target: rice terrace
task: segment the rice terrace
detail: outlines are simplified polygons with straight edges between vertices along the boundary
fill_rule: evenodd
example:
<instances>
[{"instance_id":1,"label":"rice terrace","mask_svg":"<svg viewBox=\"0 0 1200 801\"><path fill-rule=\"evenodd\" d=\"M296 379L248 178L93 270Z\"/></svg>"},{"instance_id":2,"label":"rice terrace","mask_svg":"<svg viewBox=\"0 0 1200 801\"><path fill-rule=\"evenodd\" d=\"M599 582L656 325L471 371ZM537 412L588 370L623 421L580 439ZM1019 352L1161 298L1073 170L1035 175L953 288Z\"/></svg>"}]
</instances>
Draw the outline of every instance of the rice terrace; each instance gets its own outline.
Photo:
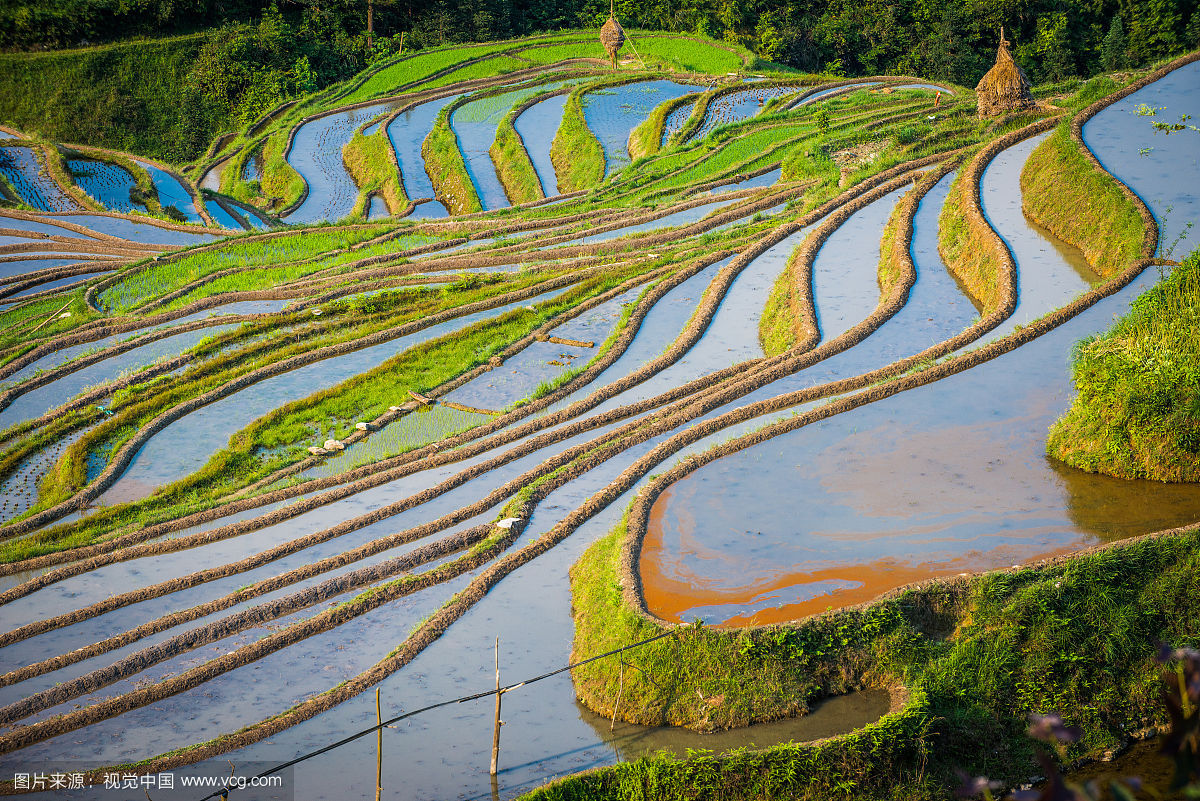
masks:
<instances>
[{"instance_id":1,"label":"rice terrace","mask_svg":"<svg viewBox=\"0 0 1200 801\"><path fill-rule=\"evenodd\" d=\"M1200 338L1200 15L1196 1L925 4L586 2L193 3L14 0L0 16L0 795L76 799L716 799L1184 798L1200 796Z\"/></svg>"}]
</instances>

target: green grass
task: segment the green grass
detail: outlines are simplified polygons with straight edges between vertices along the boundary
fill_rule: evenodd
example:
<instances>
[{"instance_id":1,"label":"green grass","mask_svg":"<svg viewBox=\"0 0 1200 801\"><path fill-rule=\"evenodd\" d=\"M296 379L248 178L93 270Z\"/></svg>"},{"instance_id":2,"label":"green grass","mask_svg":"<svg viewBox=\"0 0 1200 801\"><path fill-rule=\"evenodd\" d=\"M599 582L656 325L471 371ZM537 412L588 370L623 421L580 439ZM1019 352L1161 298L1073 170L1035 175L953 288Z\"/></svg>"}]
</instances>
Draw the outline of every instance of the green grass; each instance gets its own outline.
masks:
<instances>
[{"instance_id":1,"label":"green grass","mask_svg":"<svg viewBox=\"0 0 1200 801\"><path fill-rule=\"evenodd\" d=\"M288 132L284 130L278 132L267 139L263 147L263 166L260 187L264 197L272 199L271 208L280 210L285 209L299 202L306 190L306 183L301 175L286 161L285 152L288 142Z\"/></svg>"},{"instance_id":2,"label":"green grass","mask_svg":"<svg viewBox=\"0 0 1200 801\"><path fill-rule=\"evenodd\" d=\"M1124 269L1141 254L1144 225L1136 207L1122 192L1110 175L1096 168L1083 157L1069 134L1068 123L1064 122L1031 155L1021 173L1023 204L1027 214L1061 238L1082 250L1087 261L1101 276L1110 277Z\"/></svg>"},{"instance_id":3,"label":"green grass","mask_svg":"<svg viewBox=\"0 0 1200 801\"><path fill-rule=\"evenodd\" d=\"M338 105L349 104L388 94L403 86L422 81L434 74L462 62L510 49L512 44L503 42L469 47L457 47L427 51L420 51L374 73L355 91L337 100Z\"/></svg>"},{"instance_id":4,"label":"green grass","mask_svg":"<svg viewBox=\"0 0 1200 801\"><path fill-rule=\"evenodd\" d=\"M507 51L521 50L516 54L529 61L544 63L561 60L557 57L545 57L544 52L556 53L561 48L568 51L578 45L556 43L581 37L591 39L591 33L567 32L555 35L471 45L452 45L440 48L419 51L395 60L372 73L360 87L343 97L339 96L332 105L343 105L390 94L402 86L421 84L416 88L424 89L463 79L465 74L471 77L485 77L505 70L495 70L495 64L511 65L517 63L530 66L527 62L514 61L507 57L498 61L490 59L481 63L491 65L477 72L469 65L452 72L453 78L425 81L433 74L467 61Z\"/></svg>"},{"instance_id":5,"label":"green grass","mask_svg":"<svg viewBox=\"0 0 1200 801\"><path fill-rule=\"evenodd\" d=\"M990 232L983 223L973 222L965 215L966 189L960 169L950 188L939 217L939 251L950 272L959 282L977 308L986 313L996 309L1000 300L997 267L990 244Z\"/></svg>"},{"instance_id":6,"label":"green grass","mask_svg":"<svg viewBox=\"0 0 1200 801\"><path fill-rule=\"evenodd\" d=\"M364 225L350 230L327 232L316 229L301 231L291 235L273 237L264 241L244 242L236 240L217 248L179 257L161 264L146 261L132 267L122 279L100 293L99 304L114 314L124 314L153 299L176 290L191 282L220 271L233 268L249 268L314 258L330 251L342 249L385 233L391 227L383 225Z\"/></svg>"},{"instance_id":7,"label":"green grass","mask_svg":"<svg viewBox=\"0 0 1200 801\"><path fill-rule=\"evenodd\" d=\"M456 83L475 79L492 77L532 66L527 62L504 55L497 55L476 63L467 65L444 76L434 79L422 84L419 88L423 90L446 86Z\"/></svg>"},{"instance_id":8,"label":"green grass","mask_svg":"<svg viewBox=\"0 0 1200 801\"><path fill-rule=\"evenodd\" d=\"M575 799L755 799L768 798L947 799L959 782L954 769L1011 783L1025 782L1034 771L1032 742L1024 735L1027 714L1057 711L1085 733L1068 758L1117 746L1132 728L1166 718L1160 699L1156 642L1200 643L1200 622L1187 600L1200 593L1200 535L1196 530L1069 559L1066 563L999 573L907 591L898 597L788 625L740 631L686 627L676 636L628 652L622 658L639 669L624 671L621 712L648 721L675 719L699 726L784 715L822 696L854 688L904 682L911 694L907 707L849 735L814 744L788 744L718 756L701 750L681 758L663 753L562 779L525 796L540 801ZM622 526L586 551L571 573L576 629L573 658L578 659L646 639L662 631L624 606L616 570ZM610 711L618 691L616 661L608 658L574 670L577 693L593 708Z\"/></svg>"},{"instance_id":9,"label":"green grass","mask_svg":"<svg viewBox=\"0 0 1200 801\"><path fill-rule=\"evenodd\" d=\"M1052 426L1047 446L1049 454L1077 468L1127 479L1200 482L1200 249L1173 270L1168 277L1135 301L1130 310L1108 332L1079 342L1074 353L1072 370L1077 395L1069 410Z\"/></svg>"},{"instance_id":10,"label":"green grass","mask_svg":"<svg viewBox=\"0 0 1200 801\"><path fill-rule=\"evenodd\" d=\"M71 294L34 301L27 305L19 305L0 313L0 347L22 345L21 349L3 358L5 363L33 347L32 337L42 341L80 326L96 317L84 301L84 288L74 290ZM69 317L60 317L69 312Z\"/></svg>"},{"instance_id":11,"label":"green grass","mask_svg":"<svg viewBox=\"0 0 1200 801\"><path fill-rule=\"evenodd\" d=\"M208 34L183 36L40 53L0 53L0 118L24 131L52 140L108 147L168 160L187 159L194 138L193 126L206 124L177 102L185 79ZM201 131L198 138L207 141L216 131Z\"/></svg>"},{"instance_id":12,"label":"green grass","mask_svg":"<svg viewBox=\"0 0 1200 801\"><path fill-rule=\"evenodd\" d=\"M384 199L391 214L399 214L407 207L408 201L397 166L393 161L391 144L385 126L381 125L373 135L365 136L356 130L351 140L343 149L343 162L359 189L360 197L351 216L361 215L365 199L371 193L378 192Z\"/></svg>"},{"instance_id":13,"label":"green grass","mask_svg":"<svg viewBox=\"0 0 1200 801\"><path fill-rule=\"evenodd\" d=\"M793 253L784 269L777 278L766 301L763 314L759 322L759 340L766 356L773 356L787 351L795 346L800 332L794 310L796 300L794 296L798 289L794 284L790 267L795 254Z\"/></svg>"},{"instance_id":14,"label":"green grass","mask_svg":"<svg viewBox=\"0 0 1200 801\"><path fill-rule=\"evenodd\" d=\"M593 58L607 61L607 53L597 39L590 38L583 41L537 47L533 47L519 51L515 55L537 64L549 64L565 60L579 58Z\"/></svg>"},{"instance_id":15,"label":"green grass","mask_svg":"<svg viewBox=\"0 0 1200 801\"><path fill-rule=\"evenodd\" d=\"M656 188L679 186L712 179L726 172L736 172L749 167L756 161L768 159L778 161L784 157L778 150L779 146L794 141L805 132L806 126L794 124L778 125L760 130L735 131L716 139L706 141L704 147L712 153L706 158L660 184Z\"/></svg>"},{"instance_id":16,"label":"green grass","mask_svg":"<svg viewBox=\"0 0 1200 801\"><path fill-rule=\"evenodd\" d=\"M450 126L449 117L457 104L452 103L443 108L422 146L422 155L438 199L455 215L482 211L482 205L466 167L456 136Z\"/></svg>"},{"instance_id":17,"label":"green grass","mask_svg":"<svg viewBox=\"0 0 1200 801\"><path fill-rule=\"evenodd\" d=\"M262 267L245 270L211 281L172 301L162 308L169 310L180 308L203 298L224 293L268 289L286 286L290 283L318 272L373 256L397 253L412 248L438 241L436 237L413 235L397 237L381 243L357 250L333 254L325 257L282 264L265 263Z\"/></svg>"},{"instance_id":18,"label":"green grass","mask_svg":"<svg viewBox=\"0 0 1200 801\"><path fill-rule=\"evenodd\" d=\"M514 128L515 114L509 113L498 123L495 139L489 151L499 179L511 203L518 204L540 199L545 197L539 178L521 138Z\"/></svg>"},{"instance_id":19,"label":"green grass","mask_svg":"<svg viewBox=\"0 0 1200 801\"><path fill-rule=\"evenodd\" d=\"M602 147L598 139L587 126L581 102L581 90L577 89L570 94L564 108L562 120L551 145L551 155L558 181L558 192L565 193L590 188L602 182L605 174L605 159Z\"/></svg>"},{"instance_id":20,"label":"green grass","mask_svg":"<svg viewBox=\"0 0 1200 801\"><path fill-rule=\"evenodd\" d=\"M645 36L633 36L632 49L628 43L620 55L632 55L634 51L644 59L649 67L653 61L688 71L716 74L745 70L742 54L748 54L744 49L726 44L718 44L699 36L693 38Z\"/></svg>"},{"instance_id":21,"label":"green grass","mask_svg":"<svg viewBox=\"0 0 1200 801\"><path fill-rule=\"evenodd\" d=\"M328 459L308 473L314 476L334 475L420 448L433 442L453 436L490 420L490 416L453 409L438 404L419 408L388 425L343 453Z\"/></svg>"}]
</instances>

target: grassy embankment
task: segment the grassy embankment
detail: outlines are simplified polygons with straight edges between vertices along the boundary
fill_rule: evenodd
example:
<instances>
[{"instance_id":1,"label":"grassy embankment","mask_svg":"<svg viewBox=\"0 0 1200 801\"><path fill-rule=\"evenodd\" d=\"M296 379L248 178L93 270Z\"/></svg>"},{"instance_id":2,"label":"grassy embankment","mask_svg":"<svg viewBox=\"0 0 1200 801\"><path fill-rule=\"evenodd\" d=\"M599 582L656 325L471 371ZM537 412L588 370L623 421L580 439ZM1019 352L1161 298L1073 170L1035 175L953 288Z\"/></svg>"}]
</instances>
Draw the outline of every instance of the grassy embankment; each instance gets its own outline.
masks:
<instances>
[{"instance_id":1,"label":"grassy embankment","mask_svg":"<svg viewBox=\"0 0 1200 801\"><path fill-rule=\"evenodd\" d=\"M982 315L998 308L1003 292L998 275L998 265L992 245L994 235L985 223L967 214L966 209L969 199L970 186L963 179L965 166L956 175L950 187L939 216L939 252L950 273Z\"/></svg>"},{"instance_id":2,"label":"grassy embankment","mask_svg":"<svg viewBox=\"0 0 1200 801\"><path fill-rule=\"evenodd\" d=\"M208 34L193 35L48 52L0 53L0 119L24 131L51 140L105 147L169 160L187 157L177 149L177 143L188 138L181 133L195 123L190 110L178 104L183 82Z\"/></svg>"},{"instance_id":3,"label":"grassy embankment","mask_svg":"<svg viewBox=\"0 0 1200 801\"><path fill-rule=\"evenodd\" d=\"M279 212L299 203L304 196L307 187L303 177L285 160L289 141L289 132L281 131L267 138L263 146L262 161L262 176L259 183L262 194L267 200L265 207L273 211ZM245 201L249 199L234 191L233 196Z\"/></svg>"},{"instance_id":4,"label":"grassy embankment","mask_svg":"<svg viewBox=\"0 0 1200 801\"><path fill-rule=\"evenodd\" d=\"M1097 169L1085 159L1070 136L1068 122L1056 129L1030 156L1020 176L1024 210L1033 219L1082 251L1089 265L1102 276L1110 277L1119 272L1140 256L1144 225L1136 208L1107 174Z\"/></svg>"},{"instance_id":5,"label":"grassy embankment","mask_svg":"<svg viewBox=\"0 0 1200 801\"><path fill-rule=\"evenodd\" d=\"M407 400L407 389L424 393L476 366L555 315L625 280L642 267L634 265L601 272L531 310L523 308L412 347L365 373L276 410L241 431L199 471L158 491L153 497L139 503L100 510L83 521L41 533L0 547L0 559L9 561L86 544L108 535L114 526L145 525L199 509L307 455L303 449L321 435L344 436L360 419L373 419L391 406ZM116 393L108 406L113 416L102 419L94 408L85 411L75 425L102 420L60 458L41 486L38 509L60 502L86 484L89 458L105 461L149 420L178 403L229 382L257 368L321 347L355 341L388 327L423 319L440 311L532 285L554 275L540 272L506 280L471 279L442 291L404 290L326 304L320 322L304 324L299 317L272 339L255 339L258 329L248 326L241 335L250 339L245 348L230 348L228 339L218 338L197 350L196 365L180 376L153 380ZM64 425L52 424L37 437L62 437Z\"/></svg>"},{"instance_id":6,"label":"grassy embankment","mask_svg":"<svg viewBox=\"0 0 1200 801\"><path fill-rule=\"evenodd\" d=\"M482 205L466 167L456 136L450 126L449 118L456 105L452 103L442 109L422 146L422 155L438 200L442 202L452 214L464 214L482 210Z\"/></svg>"},{"instance_id":7,"label":"grassy embankment","mask_svg":"<svg viewBox=\"0 0 1200 801\"><path fill-rule=\"evenodd\" d=\"M540 96L515 107L506 114L497 126L495 139L489 151L499 179L510 202L515 205L540 199L546 196L533 164L521 138L513 125L520 113L543 97ZM545 97L549 97L553 93L547 93Z\"/></svg>"},{"instance_id":8,"label":"grassy embankment","mask_svg":"<svg viewBox=\"0 0 1200 801\"><path fill-rule=\"evenodd\" d=\"M0 313L0 348L4 349L0 364L5 364L24 354L37 345L27 339L33 335L40 339L47 339L83 325L97 317L84 300L84 288L75 289L69 296L50 297L23 304L18 304Z\"/></svg>"},{"instance_id":9,"label":"grassy embankment","mask_svg":"<svg viewBox=\"0 0 1200 801\"><path fill-rule=\"evenodd\" d=\"M1176 482L1200 482L1200 250L1196 250L1164 280L1135 301L1131 309L1109 331L1078 343L1073 358L1073 376L1077 395L1070 409L1052 426L1047 446L1048 453L1074 467L1127 479L1146 479Z\"/></svg>"},{"instance_id":10,"label":"grassy embankment","mask_svg":"<svg viewBox=\"0 0 1200 801\"><path fill-rule=\"evenodd\" d=\"M590 188L603 182L605 172L605 158L601 144L586 124L581 99L583 88L571 92L565 105L562 119L551 146L551 158L557 176L559 193L565 193Z\"/></svg>"},{"instance_id":11,"label":"grassy embankment","mask_svg":"<svg viewBox=\"0 0 1200 801\"><path fill-rule=\"evenodd\" d=\"M785 352L794 347L802 332L800 318L796 311L798 307L798 294L801 290L791 279L793 261L796 257L797 246L768 296L759 325L759 339L765 355L772 356Z\"/></svg>"},{"instance_id":12,"label":"grassy embankment","mask_svg":"<svg viewBox=\"0 0 1200 801\"><path fill-rule=\"evenodd\" d=\"M1200 251L1134 303L1132 309L1107 332L1080 342L1074 354L1073 374L1077 395L1070 409L1052 426L1047 445L1048 454L1074 467L1126 479L1200 482L1200 344ZM1032 218L1084 252L1089 264L1106 278L1114 275L1142 255L1144 224L1137 209L1108 175L1084 159L1064 123L1033 153L1021 175L1025 210ZM1091 80L1080 95L1098 97L1118 86L1109 78Z\"/></svg>"},{"instance_id":13,"label":"grassy embankment","mask_svg":"<svg viewBox=\"0 0 1200 801\"><path fill-rule=\"evenodd\" d=\"M360 191L354 208L349 216L353 217L362 216L370 196L377 193L383 197L390 214L395 215L407 209L408 201L385 127L381 124L373 134L365 137L360 130L356 130L351 140L342 150L343 163Z\"/></svg>"},{"instance_id":14,"label":"grassy embankment","mask_svg":"<svg viewBox=\"0 0 1200 801\"><path fill-rule=\"evenodd\" d=\"M629 144L630 155L635 162L644 157L655 155L661 150L663 130L667 117L680 106L696 102L696 95L685 95L670 100L655 107L647 119L638 125L630 135Z\"/></svg>"},{"instance_id":15,"label":"grassy embankment","mask_svg":"<svg viewBox=\"0 0 1200 801\"><path fill-rule=\"evenodd\" d=\"M787 744L720 755L696 751L683 758L660 754L563 779L526 796L541 801L596 799L750 799L770 797L885 799L948 799L959 782L956 767L1014 785L1039 772L1025 730L1027 714L1057 711L1085 732L1068 757L1114 748L1135 728L1163 721L1155 642L1200 643L1200 621L1185 601L1200 592L1200 533L1193 531L1146 539L1046 565L924 585L855 609L831 612L790 625L738 630L685 627L677 635L627 653L622 690L611 659L575 669L576 690L590 707L608 715L620 690L620 717L656 723L670 721L708 728L786 716L827 695L862 687L906 685L910 696L904 708L848 735L810 744ZM590 548L572 570L576 660L648 638L664 630L624 605L617 570L623 527Z\"/></svg>"}]
</instances>

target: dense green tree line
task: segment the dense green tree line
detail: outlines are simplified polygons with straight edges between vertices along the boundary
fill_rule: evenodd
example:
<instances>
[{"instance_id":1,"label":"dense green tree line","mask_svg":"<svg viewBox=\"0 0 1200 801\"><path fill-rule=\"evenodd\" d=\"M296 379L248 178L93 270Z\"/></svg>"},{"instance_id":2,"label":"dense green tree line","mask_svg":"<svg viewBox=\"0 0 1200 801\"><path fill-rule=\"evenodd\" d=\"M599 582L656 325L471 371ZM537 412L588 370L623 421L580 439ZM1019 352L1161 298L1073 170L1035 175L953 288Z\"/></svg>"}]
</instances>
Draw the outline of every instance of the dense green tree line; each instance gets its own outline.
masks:
<instances>
[{"instance_id":1,"label":"dense green tree line","mask_svg":"<svg viewBox=\"0 0 1200 801\"><path fill-rule=\"evenodd\" d=\"M359 72L369 61L363 42L345 32L337 15L311 8L290 19L270 7L253 22L230 22L200 34L63 51L0 54L0 119L28 132L56 140L114 147L182 163L202 153L217 134L245 126L285 99L302 95ZM383 42L378 55L386 55L388 42Z\"/></svg>"},{"instance_id":2,"label":"dense green tree line","mask_svg":"<svg viewBox=\"0 0 1200 801\"><path fill-rule=\"evenodd\" d=\"M911 73L972 84L990 64L999 26L1004 25L1020 63L1037 79L1058 79L1151 61L1200 46L1200 15L1194 0L821 0L619 0L618 15L627 26L697 32L746 45L766 59L806 70L826 69L848 75L889 72ZM280 0L278 20L294 31L288 51L307 50L318 82L393 51L402 31L412 47L512 37L555 28L596 26L608 13L604 0L375 0L374 21L378 36L372 53L365 42L367 0ZM85 42L193 31L227 23L258 22L274 5L276 0L11 0L0 9L0 46L9 49L75 46ZM260 52L270 69L277 69L281 51ZM237 44L224 49L238 63L239 50Z\"/></svg>"},{"instance_id":3,"label":"dense green tree line","mask_svg":"<svg viewBox=\"0 0 1200 801\"><path fill-rule=\"evenodd\" d=\"M367 0L8 0L0 5L0 49L54 52L0 54L0 115L1 119L52 138L120 147L180 162L195 158L218 134L247 124L278 103L343 79L398 51L403 33L405 50L456 42L493 40L560 28L597 27L609 14L606 0L374 0L374 38L366 37ZM1054 81L1140 65L1200 46L1200 0L639 0L617 0L617 14L626 27L694 32L747 46L763 59L801 69L847 75L904 72L973 86L993 62L998 29L1003 25L1019 62L1035 81ZM94 47L69 53L55 48L199 30L195 35L122 47Z\"/></svg>"}]
</instances>

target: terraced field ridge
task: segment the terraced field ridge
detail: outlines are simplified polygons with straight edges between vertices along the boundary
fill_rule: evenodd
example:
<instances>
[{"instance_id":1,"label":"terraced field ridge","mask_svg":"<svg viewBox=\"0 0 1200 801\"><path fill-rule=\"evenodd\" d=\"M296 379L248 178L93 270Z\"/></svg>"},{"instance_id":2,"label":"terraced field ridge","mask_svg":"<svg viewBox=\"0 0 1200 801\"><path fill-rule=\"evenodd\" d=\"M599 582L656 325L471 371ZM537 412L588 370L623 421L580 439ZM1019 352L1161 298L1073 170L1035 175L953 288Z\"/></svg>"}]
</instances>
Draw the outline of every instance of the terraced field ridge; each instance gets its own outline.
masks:
<instances>
[{"instance_id":1,"label":"terraced field ridge","mask_svg":"<svg viewBox=\"0 0 1200 801\"><path fill-rule=\"evenodd\" d=\"M383 730L381 758L373 733L282 771L296 798L369 798L381 791L402 798L666 798L696 789L705 770L735 799L788 793L949 796L951 769L961 763L1015 784L1031 772L1013 734L1028 711L1079 710L1088 728L1073 757L1093 755L1150 720L1146 688L1155 636L1194 641L1200 631L1184 609L1146 606L1145 637L1090 684L1055 662L1041 687L957 686L984 658L980 629L1032 582L1066 582L1124 559L1122 593L1194 568L1200 487L1089 474L1045 456L1046 430L1070 404L1073 343L1100 333L1181 261L1180 234L1199 213L1194 136L1159 137L1131 108L1200 113L1198 54L1144 71L1035 88L1036 109L981 120L972 90L908 76L836 77L774 70L741 48L701 37L629 31L638 52L612 70L590 31L411 52L266 115L186 168L6 131L0 145L0 657L0 791L26 792L14 776L52 765L84 773L100 799L106 773L251 776L375 725L377 689L384 718L491 689L497 655L506 684L634 645L504 696L498 774L486 774L493 736L493 698L443 705ZM989 756L939 748L976 725ZM230 798L276 797L248 786Z\"/></svg>"}]
</instances>

